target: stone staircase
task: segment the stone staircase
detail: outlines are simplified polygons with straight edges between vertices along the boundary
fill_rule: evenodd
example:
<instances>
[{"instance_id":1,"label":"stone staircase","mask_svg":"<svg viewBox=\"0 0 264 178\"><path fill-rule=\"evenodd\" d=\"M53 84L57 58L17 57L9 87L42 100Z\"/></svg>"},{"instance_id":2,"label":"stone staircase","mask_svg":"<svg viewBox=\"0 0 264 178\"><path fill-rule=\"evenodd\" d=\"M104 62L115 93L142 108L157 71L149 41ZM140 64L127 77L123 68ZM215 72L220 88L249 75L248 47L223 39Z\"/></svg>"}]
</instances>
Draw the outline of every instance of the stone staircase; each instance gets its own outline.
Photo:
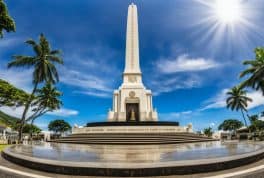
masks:
<instances>
[{"instance_id":1,"label":"stone staircase","mask_svg":"<svg viewBox=\"0 0 264 178\"><path fill-rule=\"evenodd\" d=\"M68 143L89 144L143 144L176 144L185 143L198 142L211 141L215 141L218 139L214 139L192 133L172 133L174 134L166 133L167 134L163 133L162 134L156 133L151 134L139 133L112 133L110 134L73 134L69 136L58 139L53 140L50 142Z\"/></svg>"}]
</instances>

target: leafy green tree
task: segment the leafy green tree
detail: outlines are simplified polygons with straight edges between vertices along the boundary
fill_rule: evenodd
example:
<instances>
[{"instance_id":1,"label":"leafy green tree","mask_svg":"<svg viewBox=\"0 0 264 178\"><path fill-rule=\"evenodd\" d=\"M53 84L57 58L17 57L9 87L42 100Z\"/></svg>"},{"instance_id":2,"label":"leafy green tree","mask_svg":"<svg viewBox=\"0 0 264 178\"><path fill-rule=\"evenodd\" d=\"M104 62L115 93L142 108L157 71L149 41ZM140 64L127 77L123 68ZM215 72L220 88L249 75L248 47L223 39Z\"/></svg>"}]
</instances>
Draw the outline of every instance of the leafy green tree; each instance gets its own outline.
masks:
<instances>
[{"instance_id":1,"label":"leafy green tree","mask_svg":"<svg viewBox=\"0 0 264 178\"><path fill-rule=\"evenodd\" d=\"M12 58L15 59L9 63L7 67L32 67L34 68L33 73L33 84L34 86L30 96L29 96L27 101L25 104L25 106L21 119L19 131L19 140L22 141L22 135L23 127L25 123L27 113L31 105L34 98L34 95L36 92L39 84L45 82L49 82L53 84L59 81L59 77L55 64L63 64L63 61L60 55L61 54L59 50L51 50L50 44L49 43L43 34L41 34L39 38L39 43L38 43L31 39L26 41L26 45L27 44L31 45L35 54L34 56L30 56L16 55Z\"/></svg>"},{"instance_id":2,"label":"leafy green tree","mask_svg":"<svg viewBox=\"0 0 264 178\"><path fill-rule=\"evenodd\" d=\"M249 117L251 124L249 128L250 128L250 131L255 132L263 131L264 129L264 121L260 120L259 119L258 115L253 115Z\"/></svg>"},{"instance_id":3,"label":"leafy green tree","mask_svg":"<svg viewBox=\"0 0 264 178\"><path fill-rule=\"evenodd\" d=\"M26 125L23 127L23 133L27 133L30 134L34 133L39 134L41 131L41 129L35 125L28 124L24 124Z\"/></svg>"},{"instance_id":4,"label":"leafy green tree","mask_svg":"<svg viewBox=\"0 0 264 178\"><path fill-rule=\"evenodd\" d=\"M224 120L223 123L220 124L218 128L220 130L228 131L232 131L235 132L235 131L243 126L243 123L241 121L234 119L227 119L229 120Z\"/></svg>"},{"instance_id":5,"label":"leafy green tree","mask_svg":"<svg viewBox=\"0 0 264 178\"><path fill-rule=\"evenodd\" d=\"M264 121L260 120L257 120L253 122L250 127L251 131L263 131L264 129Z\"/></svg>"},{"instance_id":6,"label":"leafy green tree","mask_svg":"<svg viewBox=\"0 0 264 178\"><path fill-rule=\"evenodd\" d=\"M0 80L0 107L3 106L14 106L16 107L24 105L26 103L27 99L29 96L29 94L28 94L24 91L15 87L7 82L1 79Z\"/></svg>"},{"instance_id":7,"label":"leafy green tree","mask_svg":"<svg viewBox=\"0 0 264 178\"><path fill-rule=\"evenodd\" d=\"M248 102L252 102L252 99L246 96L246 91L241 88L242 87L236 86L231 89L231 90L227 92L228 97L226 101L227 105L227 108L230 108L233 112L233 110L240 111L241 111L245 124L246 127L247 125L247 123L244 112L248 112L247 111Z\"/></svg>"},{"instance_id":8,"label":"leafy green tree","mask_svg":"<svg viewBox=\"0 0 264 178\"><path fill-rule=\"evenodd\" d=\"M212 137L213 133L212 129L213 128L209 127L207 128L206 128L203 130L204 134L208 137Z\"/></svg>"},{"instance_id":9,"label":"leafy green tree","mask_svg":"<svg viewBox=\"0 0 264 178\"><path fill-rule=\"evenodd\" d=\"M8 12L8 10L6 4L2 1L4 0L0 0L0 38L4 37L3 36L3 30L5 30L7 32L11 32L11 31L15 32L15 23L14 21L10 16Z\"/></svg>"},{"instance_id":10,"label":"leafy green tree","mask_svg":"<svg viewBox=\"0 0 264 178\"><path fill-rule=\"evenodd\" d=\"M241 72L240 77L241 78L248 76L248 78L244 81L242 82L241 86L244 87L250 87L256 90L261 90L264 96L264 47L260 47L255 49L255 59L253 60L247 60L243 62L244 65L248 65L249 67L245 70Z\"/></svg>"},{"instance_id":11,"label":"leafy green tree","mask_svg":"<svg viewBox=\"0 0 264 178\"><path fill-rule=\"evenodd\" d=\"M258 120L258 115L252 115L247 117L249 118L251 124L256 121Z\"/></svg>"},{"instance_id":12,"label":"leafy green tree","mask_svg":"<svg viewBox=\"0 0 264 178\"><path fill-rule=\"evenodd\" d=\"M50 122L48 126L48 128L50 131L54 131L56 134L59 133L63 133L71 129L71 127L69 123L63 120L54 120Z\"/></svg>"}]
</instances>

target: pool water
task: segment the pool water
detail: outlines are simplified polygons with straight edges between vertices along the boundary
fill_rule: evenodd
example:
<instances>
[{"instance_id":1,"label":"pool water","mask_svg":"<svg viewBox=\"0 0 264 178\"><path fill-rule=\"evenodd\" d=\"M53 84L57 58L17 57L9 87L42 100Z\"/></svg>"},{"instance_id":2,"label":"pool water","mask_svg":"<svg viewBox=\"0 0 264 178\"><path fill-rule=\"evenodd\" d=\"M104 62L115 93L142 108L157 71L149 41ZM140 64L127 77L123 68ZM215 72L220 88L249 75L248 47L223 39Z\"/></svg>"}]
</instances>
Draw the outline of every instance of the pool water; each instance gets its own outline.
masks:
<instances>
[{"instance_id":1,"label":"pool water","mask_svg":"<svg viewBox=\"0 0 264 178\"><path fill-rule=\"evenodd\" d=\"M257 151L264 148L264 142L254 142L246 141L242 142L232 141L223 142L219 141L213 141L211 142L206 142L163 145L88 145L74 144L52 143L43 142L24 145L15 145L8 148L9 152L21 155L43 159L63 161L82 162L119 163L152 163L176 161L206 159L239 155Z\"/></svg>"}]
</instances>

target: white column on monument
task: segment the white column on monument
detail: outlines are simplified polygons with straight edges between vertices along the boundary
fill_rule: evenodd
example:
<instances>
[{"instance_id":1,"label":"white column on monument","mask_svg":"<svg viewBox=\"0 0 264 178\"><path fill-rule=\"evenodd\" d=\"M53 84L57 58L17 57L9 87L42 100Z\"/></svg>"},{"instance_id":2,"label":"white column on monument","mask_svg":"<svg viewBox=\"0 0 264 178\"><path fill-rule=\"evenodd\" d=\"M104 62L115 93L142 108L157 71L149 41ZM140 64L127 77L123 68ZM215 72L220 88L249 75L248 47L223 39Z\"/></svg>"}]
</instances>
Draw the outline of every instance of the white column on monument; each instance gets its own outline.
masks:
<instances>
[{"instance_id":1,"label":"white column on monument","mask_svg":"<svg viewBox=\"0 0 264 178\"><path fill-rule=\"evenodd\" d=\"M113 105L112 109L115 113L116 108L115 105L115 93L113 94L112 107Z\"/></svg>"},{"instance_id":2,"label":"white column on monument","mask_svg":"<svg viewBox=\"0 0 264 178\"><path fill-rule=\"evenodd\" d=\"M150 95L150 110L153 110L152 99L152 95Z\"/></svg>"},{"instance_id":3,"label":"white column on monument","mask_svg":"<svg viewBox=\"0 0 264 178\"><path fill-rule=\"evenodd\" d=\"M149 97L148 93L146 98L147 106L147 112L149 109Z\"/></svg>"},{"instance_id":4,"label":"white column on monument","mask_svg":"<svg viewBox=\"0 0 264 178\"><path fill-rule=\"evenodd\" d=\"M114 112L118 112L117 107L118 109L118 94L116 92L114 95Z\"/></svg>"},{"instance_id":5,"label":"white column on monument","mask_svg":"<svg viewBox=\"0 0 264 178\"><path fill-rule=\"evenodd\" d=\"M137 6L132 3L133 4L129 5L128 12L127 21L127 25L126 44L126 60L125 69L124 73L141 73L139 65L139 48L138 29L138 21Z\"/></svg>"},{"instance_id":6,"label":"white column on monument","mask_svg":"<svg viewBox=\"0 0 264 178\"><path fill-rule=\"evenodd\" d=\"M151 95L148 95L148 99L147 97L148 103L148 111L151 111Z\"/></svg>"}]
</instances>

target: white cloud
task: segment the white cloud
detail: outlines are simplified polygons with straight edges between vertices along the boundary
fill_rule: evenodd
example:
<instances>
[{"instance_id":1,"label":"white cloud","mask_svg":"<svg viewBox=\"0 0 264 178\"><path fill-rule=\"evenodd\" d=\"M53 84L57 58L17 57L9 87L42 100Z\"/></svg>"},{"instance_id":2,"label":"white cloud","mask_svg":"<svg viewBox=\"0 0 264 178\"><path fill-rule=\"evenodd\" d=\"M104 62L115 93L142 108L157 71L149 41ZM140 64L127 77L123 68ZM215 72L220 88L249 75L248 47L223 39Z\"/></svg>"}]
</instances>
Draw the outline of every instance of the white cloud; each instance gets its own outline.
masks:
<instances>
[{"instance_id":1,"label":"white cloud","mask_svg":"<svg viewBox=\"0 0 264 178\"><path fill-rule=\"evenodd\" d=\"M75 93L79 93L98 97L108 97L112 96L112 93L113 89L108 85L112 85L111 80L108 80L104 78L100 78L100 77L83 73L78 71L72 70L68 70L64 69L60 74L61 74L60 81L65 84L76 87L78 91L74 90ZM16 69L14 68L10 69L4 68L0 68L0 78L7 81L12 84L18 88L20 88L28 92L31 92L32 88L32 69ZM78 89L79 87L80 91Z\"/></svg>"},{"instance_id":2,"label":"white cloud","mask_svg":"<svg viewBox=\"0 0 264 178\"><path fill-rule=\"evenodd\" d=\"M210 99L205 102L207 105L201 109L200 110L214 109L227 107L226 106L226 104L227 94L226 94L229 89L223 89L219 94L214 97ZM264 98L261 92L259 91L252 91L247 93L247 96L253 100L252 102L248 102L248 106L247 109L252 109L262 105L264 105Z\"/></svg>"},{"instance_id":3,"label":"white cloud","mask_svg":"<svg viewBox=\"0 0 264 178\"><path fill-rule=\"evenodd\" d=\"M121 73L117 66L117 60L112 60L118 58L118 52L114 49L110 48L107 46L97 44L97 45L88 46L89 50L77 47L73 47L67 51L66 50L67 55L65 58L65 63L68 66L61 69L61 82L67 85L74 87L73 92L86 95L97 97L103 97L103 98L107 97L112 96L114 79L118 75L119 77ZM71 50L76 48L78 50Z\"/></svg>"},{"instance_id":4,"label":"white cloud","mask_svg":"<svg viewBox=\"0 0 264 178\"><path fill-rule=\"evenodd\" d=\"M62 109L47 113L47 114L57 116L65 117L70 116L74 116L79 114L80 113L76 110L69 109L65 108L62 108Z\"/></svg>"},{"instance_id":5,"label":"white cloud","mask_svg":"<svg viewBox=\"0 0 264 178\"><path fill-rule=\"evenodd\" d=\"M219 66L219 64L213 60L209 59L201 58L190 58L188 54L184 54L179 56L175 59L162 59L158 61L156 65L160 72L165 73L185 72L190 71L198 71L207 70L213 68L215 68Z\"/></svg>"},{"instance_id":6,"label":"white cloud","mask_svg":"<svg viewBox=\"0 0 264 178\"><path fill-rule=\"evenodd\" d=\"M189 111L175 112L165 113L161 113L159 114L161 119L162 118L163 118L167 120L175 120L181 118L188 118L192 113L193 115L193 111L187 110Z\"/></svg>"},{"instance_id":7,"label":"white cloud","mask_svg":"<svg viewBox=\"0 0 264 178\"><path fill-rule=\"evenodd\" d=\"M21 118L24 108L25 107L20 107L14 108L16 107L12 107L2 106L4 107L0 107L0 110L5 113L9 115L14 117ZM29 112L28 112L29 115L33 113Z\"/></svg>"},{"instance_id":8,"label":"white cloud","mask_svg":"<svg viewBox=\"0 0 264 178\"><path fill-rule=\"evenodd\" d=\"M207 105L200 110L202 110L213 109L226 107L226 100L227 96L226 93L227 93L229 89L223 89L219 94L212 98L211 98L204 102Z\"/></svg>"},{"instance_id":9,"label":"white cloud","mask_svg":"<svg viewBox=\"0 0 264 178\"><path fill-rule=\"evenodd\" d=\"M81 88L86 89L93 89L95 90L107 92L112 91L106 84L106 81L96 76L83 73L78 71L72 70L68 70L63 72L63 75L61 75L61 82L65 83L66 84Z\"/></svg>"},{"instance_id":10,"label":"white cloud","mask_svg":"<svg viewBox=\"0 0 264 178\"><path fill-rule=\"evenodd\" d=\"M163 93L171 92L180 89L186 89L197 88L202 86L203 82L208 76L195 73L193 72L197 71L201 71L213 68L220 66L218 63L213 60L209 59L201 58L191 58L188 54L184 54L179 56L175 59L171 58L163 59L158 60L155 64L156 69L159 69L152 73L155 75L150 76L150 80L149 87L152 88L154 96ZM176 75L175 72L183 72Z\"/></svg>"},{"instance_id":11,"label":"white cloud","mask_svg":"<svg viewBox=\"0 0 264 178\"><path fill-rule=\"evenodd\" d=\"M111 73L118 70L116 67L116 61L108 59L113 58L115 51L109 49L105 47L100 47L96 46L98 47L92 47L94 48L89 47L89 53L85 52L88 50L83 51L81 50L75 50L68 53L64 60L67 63L71 70L78 69L78 71L83 71L83 73L87 72L91 73L96 72L96 73L100 72L107 73Z\"/></svg>"},{"instance_id":12,"label":"white cloud","mask_svg":"<svg viewBox=\"0 0 264 178\"><path fill-rule=\"evenodd\" d=\"M150 83L150 87L153 91L153 94L156 95L163 93L171 92L178 89L184 89L195 88L200 86L202 82L202 79L197 75L189 75L187 76L168 77L158 78L153 78L151 82Z\"/></svg>"},{"instance_id":13,"label":"white cloud","mask_svg":"<svg viewBox=\"0 0 264 178\"><path fill-rule=\"evenodd\" d=\"M213 122L211 124L210 122L210 127L213 127L217 124Z\"/></svg>"},{"instance_id":14,"label":"white cloud","mask_svg":"<svg viewBox=\"0 0 264 178\"><path fill-rule=\"evenodd\" d=\"M92 96L99 97L107 97L111 96L110 93L112 93L113 89L110 87L109 86L111 82L111 80L100 77L90 74L86 74L85 72L81 72L74 70L66 70L66 68L63 72L61 79L61 82L68 85L75 87L74 93L78 93Z\"/></svg>"},{"instance_id":15,"label":"white cloud","mask_svg":"<svg viewBox=\"0 0 264 178\"><path fill-rule=\"evenodd\" d=\"M16 107L18 108L4 106L0 108L0 110L9 115L19 118L21 118L22 114L24 110L24 107ZM61 108L61 109L56 111L47 113L47 114L51 115L64 117L78 115L79 112L75 110L65 108ZM29 109L28 116L32 114L33 114Z\"/></svg>"},{"instance_id":16,"label":"white cloud","mask_svg":"<svg viewBox=\"0 0 264 178\"><path fill-rule=\"evenodd\" d=\"M247 96L253 100L253 102L249 102L248 105L248 109L252 109L259 106L264 105L264 97L260 91L255 91L253 92L249 92Z\"/></svg>"},{"instance_id":17,"label":"white cloud","mask_svg":"<svg viewBox=\"0 0 264 178\"><path fill-rule=\"evenodd\" d=\"M0 68L0 78L7 81L12 84L18 88L20 88L28 92L30 92L32 87L32 70L28 69L14 69Z\"/></svg>"},{"instance_id":18,"label":"white cloud","mask_svg":"<svg viewBox=\"0 0 264 178\"><path fill-rule=\"evenodd\" d=\"M42 131L48 131L48 123L49 125L48 121L39 123L38 120L34 123L34 124L39 127Z\"/></svg>"},{"instance_id":19,"label":"white cloud","mask_svg":"<svg viewBox=\"0 0 264 178\"><path fill-rule=\"evenodd\" d=\"M74 93L78 93L86 95L91 96L102 98L108 98L112 97L112 93L96 91L95 92L93 91L74 91Z\"/></svg>"}]
</instances>

